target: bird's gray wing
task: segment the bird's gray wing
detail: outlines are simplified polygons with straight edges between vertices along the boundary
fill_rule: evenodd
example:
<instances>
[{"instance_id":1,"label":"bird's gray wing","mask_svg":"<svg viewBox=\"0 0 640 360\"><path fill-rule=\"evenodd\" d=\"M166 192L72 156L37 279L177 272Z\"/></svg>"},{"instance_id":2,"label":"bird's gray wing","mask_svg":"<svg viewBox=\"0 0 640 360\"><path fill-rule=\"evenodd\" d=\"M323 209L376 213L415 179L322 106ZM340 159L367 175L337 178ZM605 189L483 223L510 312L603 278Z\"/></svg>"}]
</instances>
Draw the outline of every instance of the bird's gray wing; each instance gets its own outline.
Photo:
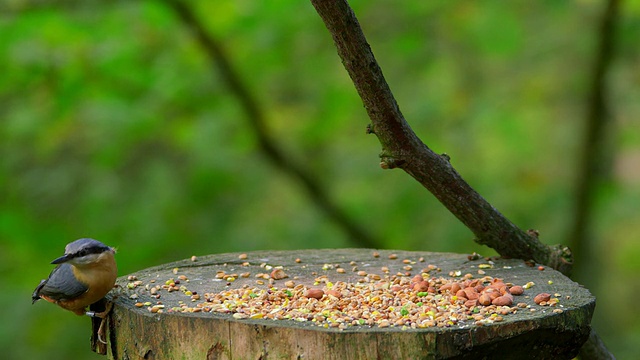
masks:
<instances>
[{"instance_id":1,"label":"bird's gray wing","mask_svg":"<svg viewBox=\"0 0 640 360\"><path fill-rule=\"evenodd\" d=\"M69 299L79 296L88 290L87 286L77 280L74 275L70 264L64 263L58 266L52 271L47 280L43 280L35 290L33 296L34 302L40 295L44 295L56 300Z\"/></svg>"}]
</instances>

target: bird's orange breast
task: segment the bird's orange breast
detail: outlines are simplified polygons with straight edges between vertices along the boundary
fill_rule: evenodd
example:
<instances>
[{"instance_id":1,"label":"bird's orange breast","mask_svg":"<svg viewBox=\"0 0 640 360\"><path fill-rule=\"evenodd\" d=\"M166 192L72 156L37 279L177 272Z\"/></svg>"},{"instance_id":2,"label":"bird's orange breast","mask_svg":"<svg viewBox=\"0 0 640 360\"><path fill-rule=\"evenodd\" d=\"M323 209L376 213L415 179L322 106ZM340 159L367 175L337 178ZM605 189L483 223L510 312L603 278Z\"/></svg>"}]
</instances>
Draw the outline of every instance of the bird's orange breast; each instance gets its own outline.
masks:
<instances>
[{"instance_id":1,"label":"bird's orange breast","mask_svg":"<svg viewBox=\"0 0 640 360\"><path fill-rule=\"evenodd\" d=\"M55 303L63 308L71 311L79 315L84 315L86 307L100 300L114 287L117 276L117 267L114 256L112 252L105 252L99 256L95 262L81 266L72 265L72 271L77 280L84 284L89 288L86 292L77 297L70 299L55 300L42 296L46 300Z\"/></svg>"}]
</instances>

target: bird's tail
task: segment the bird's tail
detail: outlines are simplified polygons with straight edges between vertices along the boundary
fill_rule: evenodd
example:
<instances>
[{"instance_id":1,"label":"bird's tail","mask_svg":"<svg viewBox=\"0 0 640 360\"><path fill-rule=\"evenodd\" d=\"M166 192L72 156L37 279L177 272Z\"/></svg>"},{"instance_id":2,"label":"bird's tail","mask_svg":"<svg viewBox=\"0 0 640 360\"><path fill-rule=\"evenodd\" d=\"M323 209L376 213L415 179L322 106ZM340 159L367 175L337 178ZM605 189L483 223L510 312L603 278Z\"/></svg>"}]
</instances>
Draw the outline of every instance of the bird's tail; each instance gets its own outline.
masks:
<instances>
[{"instance_id":1,"label":"bird's tail","mask_svg":"<svg viewBox=\"0 0 640 360\"><path fill-rule=\"evenodd\" d=\"M40 284L37 286L32 295L32 304L33 304L41 298L40 295L40 291L46 283L46 280L41 280Z\"/></svg>"}]
</instances>

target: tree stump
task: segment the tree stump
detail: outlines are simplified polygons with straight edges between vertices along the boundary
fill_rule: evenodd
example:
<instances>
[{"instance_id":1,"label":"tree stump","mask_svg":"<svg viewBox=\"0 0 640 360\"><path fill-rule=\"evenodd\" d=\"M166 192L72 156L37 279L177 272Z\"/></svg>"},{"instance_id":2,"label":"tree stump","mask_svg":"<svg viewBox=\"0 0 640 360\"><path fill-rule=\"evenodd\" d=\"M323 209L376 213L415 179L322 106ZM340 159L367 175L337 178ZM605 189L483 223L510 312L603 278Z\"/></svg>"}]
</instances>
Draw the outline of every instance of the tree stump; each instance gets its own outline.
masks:
<instances>
[{"instance_id":1,"label":"tree stump","mask_svg":"<svg viewBox=\"0 0 640 360\"><path fill-rule=\"evenodd\" d=\"M255 251L242 256L237 253L218 254L189 259L146 269L118 279L116 288L106 298L115 304L108 319L107 354L112 359L462 359L469 358L544 359L573 358L588 337L595 299L586 289L556 271L514 259L487 259L460 254L361 249L326 249L287 251ZM324 290L345 283L364 289L403 287L397 294L382 300L394 302L396 297L414 300L408 305L403 305L389 321L372 323L375 312L365 312L366 317L330 322L328 310L322 313L322 307L343 300L348 303L348 294L339 298L326 294L320 300L302 299L291 285ZM462 284L498 278L510 285L532 285L508 307L464 307L463 300L432 291L412 291L410 280L424 272L424 279L445 278ZM284 310L292 304L287 300L269 313L258 314L240 306L220 313L222 305L209 302L216 292L241 292L242 288L252 296L292 296L291 301L304 300L311 310L306 318L298 314L291 319L272 320L266 317L284 317ZM432 319L422 301L428 296L435 301L449 301L430 310L466 309L466 314L450 319ZM544 306L535 303L533 298L540 293L548 293L553 298ZM273 280L266 277L280 266L288 278ZM482 314L488 308L496 311L497 315ZM407 320L412 317L428 320L422 322Z\"/></svg>"}]
</instances>

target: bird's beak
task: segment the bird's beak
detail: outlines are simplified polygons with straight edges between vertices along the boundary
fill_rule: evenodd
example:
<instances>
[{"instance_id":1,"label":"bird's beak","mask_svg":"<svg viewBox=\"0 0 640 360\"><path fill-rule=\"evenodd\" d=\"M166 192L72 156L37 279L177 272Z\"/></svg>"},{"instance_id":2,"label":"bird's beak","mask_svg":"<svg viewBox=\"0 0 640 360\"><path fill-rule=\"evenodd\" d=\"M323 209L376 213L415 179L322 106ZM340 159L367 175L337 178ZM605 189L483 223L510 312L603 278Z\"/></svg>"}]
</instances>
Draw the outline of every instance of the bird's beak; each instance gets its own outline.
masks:
<instances>
[{"instance_id":1,"label":"bird's beak","mask_svg":"<svg viewBox=\"0 0 640 360\"><path fill-rule=\"evenodd\" d=\"M68 261L72 258L67 254L65 254L65 255L58 258L52 261L51 264L60 264Z\"/></svg>"}]
</instances>

